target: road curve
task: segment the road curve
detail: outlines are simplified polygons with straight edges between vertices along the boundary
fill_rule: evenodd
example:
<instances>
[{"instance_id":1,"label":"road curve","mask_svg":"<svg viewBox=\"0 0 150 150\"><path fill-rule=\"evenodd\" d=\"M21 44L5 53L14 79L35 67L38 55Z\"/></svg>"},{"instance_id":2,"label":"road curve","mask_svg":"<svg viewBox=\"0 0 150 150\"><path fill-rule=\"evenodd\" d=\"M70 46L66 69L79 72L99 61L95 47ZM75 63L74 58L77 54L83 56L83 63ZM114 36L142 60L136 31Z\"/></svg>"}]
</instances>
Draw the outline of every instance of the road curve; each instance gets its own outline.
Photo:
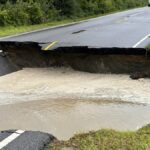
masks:
<instances>
[{"instance_id":1,"label":"road curve","mask_svg":"<svg viewBox=\"0 0 150 150\"><path fill-rule=\"evenodd\" d=\"M41 43L45 43L47 44L42 44L42 48L47 50L50 49L62 46L78 46L101 47L144 47L150 42L149 38L150 30L149 23L150 25L150 8L146 7L142 8L140 8L122 12L100 17L71 25L43 30L40 30L36 32L33 32L17 36L6 37L0 39L2 41L32 41Z\"/></svg>"}]
</instances>

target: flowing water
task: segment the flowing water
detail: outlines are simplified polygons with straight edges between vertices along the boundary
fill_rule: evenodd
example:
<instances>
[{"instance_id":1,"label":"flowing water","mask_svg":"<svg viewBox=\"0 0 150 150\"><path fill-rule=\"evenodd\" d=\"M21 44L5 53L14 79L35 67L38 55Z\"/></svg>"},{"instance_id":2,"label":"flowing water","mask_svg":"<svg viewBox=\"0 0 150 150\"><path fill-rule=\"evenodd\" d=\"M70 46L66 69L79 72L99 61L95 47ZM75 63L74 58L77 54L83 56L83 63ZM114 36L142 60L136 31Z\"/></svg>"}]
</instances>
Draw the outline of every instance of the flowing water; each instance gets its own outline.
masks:
<instances>
[{"instance_id":1,"label":"flowing water","mask_svg":"<svg viewBox=\"0 0 150 150\"><path fill-rule=\"evenodd\" d=\"M64 140L68 139L74 135L74 134L79 133L85 132L93 130L98 130L102 128L110 128L120 130L135 130L149 123L150 123L150 106L141 104L135 104L114 102L114 103L110 102L106 102L101 100L89 101L91 100L80 100L62 99L58 100L47 100L27 102L2 106L0 108L0 116L1 120L0 127L1 130L10 129L19 129L41 131L48 132L54 135L59 139L63 139Z\"/></svg>"},{"instance_id":2,"label":"flowing water","mask_svg":"<svg viewBox=\"0 0 150 150\"><path fill-rule=\"evenodd\" d=\"M60 139L66 140L73 136L74 134L94 130L98 130L102 128L110 128L120 130L135 130L149 123L150 123L150 87L150 79L142 79L135 81L130 79L128 75L98 74L93 74L76 71L64 68L54 69L50 68L40 69L26 69L4 76L0 78L0 130L15 129L42 131L50 133Z\"/></svg>"}]
</instances>

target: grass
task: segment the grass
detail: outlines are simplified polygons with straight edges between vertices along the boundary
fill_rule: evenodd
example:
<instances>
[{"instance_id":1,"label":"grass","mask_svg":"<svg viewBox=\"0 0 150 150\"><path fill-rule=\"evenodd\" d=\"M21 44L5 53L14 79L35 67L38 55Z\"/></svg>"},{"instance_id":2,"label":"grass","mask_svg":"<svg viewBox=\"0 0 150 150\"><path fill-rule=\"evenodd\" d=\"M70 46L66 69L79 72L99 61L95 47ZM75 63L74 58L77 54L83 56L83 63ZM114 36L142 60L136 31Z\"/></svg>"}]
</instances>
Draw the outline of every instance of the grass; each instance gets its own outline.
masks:
<instances>
[{"instance_id":1,"label":"grass","mask_svg":"<svg viewBox=\"0 0 150 150\"><path fill-rule=\"evenodd\" d=\"M85 17L73 19L67 19L59 21L54 21L50 22L37 25L27 25L15 27L14 26L0 27L0 37L6 37L4 36L14 35L16 34L28 32L36 30L45 28L50 27L59 26L57 25L62 25L75 22L84 20L97 17L99 16L103 16L101 15L95 15L91 16Z\"/></svg>"},{"instance_id":2,"label":"grass","mask_svg":"<svg viewBox=\"0 0 150 150\"><path fill-rule=\"evenodd\" d=\"M2 37L16 34L21 33L32 31L48 27L50 27L58 25L67 24L65 23L73 22L73 20L69 20L70 19L66 20L60 21L55 21L47 23L36 25L29 25L14 27L15 26L0 27L0 37Z\"/></svg>"},{"instance_id":3,"label":"grass","mask_svg":"<svg viewBox=\"0 0 150 150\"><path fill-rule=\"evenodd\" d=\"M119 132L112 130L100 130L96 132L90 132L86 134L75 135L74 137L67 141L56 141L48 148L51 150L62 150L65 148L71 148L71 150L150 150L150 124L146 126L135 132Z\"/></svg>"},{"instance_id":4,"label":"grass","mask_svg":"<svg viewBox=\"0 0 150 150\"><path fill-rule=\"evenodd\" d=\"M71 19L67 19L59 21L54 21L47 23L45 23L37 25L28 25L13 27L15 26L0 27L0 37L3 37L17 34L21 33L28 32L36 30L45 28L50 27L56 26L59 25L63 25L69 23L71 23L84 20L98 17L114 13L124 11L126 10L118 10L120 11L115 11L103 14L92 15L90 16L78 18ZM125 9L128 10L130 9Z\"/></svg>"},{"instance_id":5,"label":"grass","mask_svg":"<svg viewBox=\"0 0 150 150\"><path fill-rule=\"evenodd\" d=\"M84 17L72 19L67 19L59 21L54 21L46 23L35 25L27 25L15 27L14 26L0 27L0 37L3 37L17 34L22 33L28 32L36 30L45 28L50 27L59 26L57 25L62 25L75 22L84 20L93 18L103 16L108 14L98 14L100 15L95 15ZM112 13L107 13L110 14Z\"/></svg>"},{"instance_id":6,"label":"grass","mask_svg":"<svg viewBox=\"0 0 150 150\"><path fill-rule=\"evenodd\" d=\"M150 50L150 43L146 48L146 49Z\"/></svg>"}]
</instances>

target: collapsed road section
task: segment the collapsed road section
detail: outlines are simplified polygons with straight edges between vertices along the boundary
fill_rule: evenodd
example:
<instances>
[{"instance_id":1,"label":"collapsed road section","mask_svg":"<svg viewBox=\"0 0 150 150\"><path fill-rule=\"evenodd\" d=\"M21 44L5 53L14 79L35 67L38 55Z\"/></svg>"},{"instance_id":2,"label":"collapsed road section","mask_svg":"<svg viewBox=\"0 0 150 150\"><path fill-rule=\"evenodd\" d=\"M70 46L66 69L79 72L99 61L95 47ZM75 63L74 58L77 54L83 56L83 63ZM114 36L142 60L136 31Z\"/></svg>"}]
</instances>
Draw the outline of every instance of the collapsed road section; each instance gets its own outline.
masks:
<instances>
[{"instance_id":1,"label":"collapsed road section","mask_svg":"<svg viewBox=\"0 0 150 150\"><path fill-rule=\"evenodd\" d=\"M0 75L4 75L14 71L19 70L23 68L29 67L33 68L34 67L62 67L60 66L70 67L76 70L89 72L92 73L104 73L125 74L133 74L130 76L134 79L146 77L150 77L150 51L143 48L100 48L78 47L60 47L56 49L46 51L42 50L38 43L34 42L0 42L1 55L0 56Z\"/></svg>"}]
</instances>

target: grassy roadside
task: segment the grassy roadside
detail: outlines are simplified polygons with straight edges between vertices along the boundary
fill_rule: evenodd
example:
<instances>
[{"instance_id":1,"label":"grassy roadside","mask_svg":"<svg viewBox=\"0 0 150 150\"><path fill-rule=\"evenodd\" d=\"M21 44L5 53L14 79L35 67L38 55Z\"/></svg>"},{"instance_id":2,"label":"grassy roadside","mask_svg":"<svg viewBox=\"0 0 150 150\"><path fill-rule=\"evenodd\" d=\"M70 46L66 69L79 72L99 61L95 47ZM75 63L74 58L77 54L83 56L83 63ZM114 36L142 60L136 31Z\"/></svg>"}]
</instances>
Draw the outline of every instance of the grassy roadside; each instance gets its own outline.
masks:
<instances>
[{"instance_id":1,"label":"grassy roadside","mask_svg":"<svg viewBox=\"0 0 150 150\"><path fill-rule=\"evenodd\" d=\"M43 29L48 27L52 27L60 25L62 25L75 22L84 20L93 18L103 16L108 14L112 14L112 13L108 13L106 14L96 15L85 17L73 19L67 19L59 21L54 21L47 23L36 25L29 25L16 27L12 26L4 27L0 27L0 37L6 37L4 36L14 35L16 34L28 32L40 29ZM112 12L114 13L116 12Z\"/></svg>"},{"instance_id":2,"label":"grassy roadside","mask_svg":"<svg viewBox=\"0 0 150 150\"><path fill-rule=\"evenodd\" d=\"M49 149L54 150L62 150L65 148L71 148L67 150L150 150L150 124L146 126L135 132L119 132L112 130L100 130L96 132L92 132L85 134L76 135L68 141L57 141L53 143L54 144L50 146Z\"/></svg>"},{"instance_id":3,"label":"grassy roadside","mask_svg":"<svg viewBox=\"0 0 150 150\"><path fill-rule=\"evenodd\" d=\"M47 23L36 25L29 25L14 27L15 26L0 27L0 37L3 37L17 34L22 33L28 32L36 30L45 28L50 27L59 26L57 25L62 25L75 22L84 20L98 17L103 16L110 14L111 14L124 11L128 10L130 9L126 9L126 10L115 11L113 12L102 14L95 15L79 18L71 19L67 19L59 21L54 21Z\"/></svg>"},{"instance_id":4,"label":"grassy roadside","mask_svg":"<svg viewBox=\"0 0 150 150\"><path fill-rule=\"evenodd\" d=\"M55 21L43 24L35 25L28 25L16 27L12 26L2 27L0 27L0 37L8 36L11 35L15 35L15 34L27 32L36 30L41 29L48 27L52 27L54 26L61 25L73 22L73 20L69 20L69 19L67 20L59 21Z\"/></svg>"},{"instance_id":5,"label":"grassy roadside","mask_svg":"<svg viewBox=\"0 0 150 150\"><path fill-rule=\"evenodd\" d=\"M150 50L150 43L146 48L146 49Z\"/></svg>"}]
</instances>

